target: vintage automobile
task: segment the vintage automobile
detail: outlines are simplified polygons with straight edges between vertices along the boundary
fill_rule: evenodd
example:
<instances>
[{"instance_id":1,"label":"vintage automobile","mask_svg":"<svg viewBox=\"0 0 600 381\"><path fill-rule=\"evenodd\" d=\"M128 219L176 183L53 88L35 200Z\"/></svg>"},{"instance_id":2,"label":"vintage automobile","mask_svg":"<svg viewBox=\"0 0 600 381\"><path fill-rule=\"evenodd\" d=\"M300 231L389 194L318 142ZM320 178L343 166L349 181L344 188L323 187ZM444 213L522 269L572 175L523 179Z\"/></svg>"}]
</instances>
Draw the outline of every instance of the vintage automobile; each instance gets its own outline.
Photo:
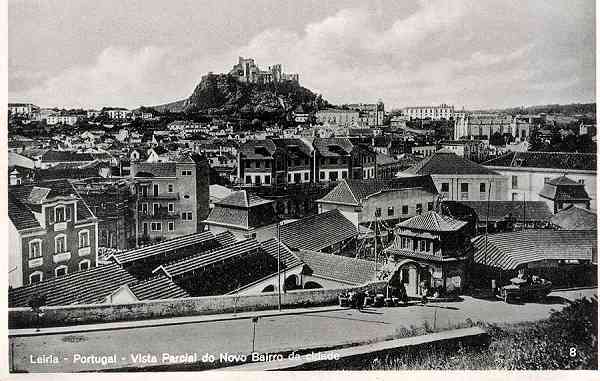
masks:
<instances>
[{"instance_id":1,"label":"vintage automobile","mask_svg":"<svg viewBox=\"0 0 600 381\"><path fill-rule=\"evenodd\" d=\"M511 284L501 287L499 291L500 291L498 296L503 300L508 303L515 300L540 300L547 296L552 290L552 284L550 281L534 276L535 277L528 278L516 277L511 279Z\"/></svg>"}]
</instances>

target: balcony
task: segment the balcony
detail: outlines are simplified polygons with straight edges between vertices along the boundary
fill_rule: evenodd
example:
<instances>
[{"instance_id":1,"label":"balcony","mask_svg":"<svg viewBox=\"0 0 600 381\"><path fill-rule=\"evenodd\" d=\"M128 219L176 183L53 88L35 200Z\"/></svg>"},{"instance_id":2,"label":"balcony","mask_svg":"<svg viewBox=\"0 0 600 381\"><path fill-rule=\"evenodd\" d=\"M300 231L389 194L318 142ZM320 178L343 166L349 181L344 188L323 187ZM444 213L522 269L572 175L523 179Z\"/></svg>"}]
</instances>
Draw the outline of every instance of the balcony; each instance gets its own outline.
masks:
<instances>
[{"instance_id":1,"label":"balcony","mask_svg":"<svg viewBox=\"0 0 600 381\"><path fill-rule=\"evenodd\" d=\"M176 219L180 218L179 212L173 211L169 212L167 208L161 207L155 213L151 211L145 212L140 211L138 214L138 218L141 220L149 220L166 219L170 220L171 219Z\"/></svg>"},{"instance_id":2,"label":"balcony","mask_svg":"<svg viewBox=\"0 0 600 381\"><path fill-rule=\"evenodd\" d=\"M141 201L162 200L178 200L180 199L179 192L173 192L169 193L161 193L157 195L151 194L152 193L144 194L140 194L139 196L139 200Z\"/></svg>"},{"instance_id":3,"label":"balcony","mask_svg":"<svg viewBox=\"0 0 600 381\"><path fill-rule=\"evenodd\" d=\"M38 257L40 258L30 259L28 262L29 269L30 268L35 268L43 265L43 257Z\"/></svg>"},{"instance_id":4,"label":"balcony","mask_svg":"<svg viewBox=\"0 0 600 381\"><path fill-rule=\"evenodd\" d=\"M53 255L53 261L54 263L58 263L70 260L71 256L71 253L69 252L65 252L61 253L57 253Z\"/></svg>"},{"instance_id":5,"label":"balcony","mask_svg":"<svg viewBox=\"0 0 600 381\"><path fill-rule=\"evenodd\" d=\"M81 256L86 256L90 254L91 252L91 247L83 247L78 249L78 254L81 258Z\"/></svg>"},{"instance_id":6,"label":"balcony","mask_svg":"<svg viewBox=\"0 0 600 381\"><path fill-rule=\"evenodd\" d=\"M56 222L54 225L54 230L55 232L59 231L63 231L67 229L67 223L66 221L64 222Z\"/></svg>"}]
</instances>

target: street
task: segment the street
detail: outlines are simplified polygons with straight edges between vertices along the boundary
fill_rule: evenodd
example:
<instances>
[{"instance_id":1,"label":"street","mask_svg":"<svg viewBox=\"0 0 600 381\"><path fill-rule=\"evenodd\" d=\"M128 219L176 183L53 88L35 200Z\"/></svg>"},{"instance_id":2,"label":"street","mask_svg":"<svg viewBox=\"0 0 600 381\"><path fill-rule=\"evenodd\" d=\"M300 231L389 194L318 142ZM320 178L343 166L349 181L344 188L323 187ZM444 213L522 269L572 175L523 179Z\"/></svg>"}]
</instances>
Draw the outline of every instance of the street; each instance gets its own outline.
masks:
<instances>
[{"instance_id":1,"label":"street","mask_svg":"<svg viewBox=\"0 0 600 381\"><path fill-rule=\"evenodd\" d=\"M164 365L162 358L164 352L172 356L196 353L199 358L206 353L214 355L218 359L221 353L250 353L252 349L252 319L192 323L180 325L160 326L80 333L48 335L10 338L11 350L15 353L12 364L15 370L33 372L67 372L153 365ZM353 310L317 311L299 315L288 315L261 318L256 322L255 351L264 353L322 347L381 340L391 337L403 328L422 327L425 322L431 327L442 328L460 323L466 320L505 323L538 320L549 316L552 309L559 309L565 306L563 298L570 299L597 294L596 290L576 290L552 293L545 303L507 304L503 302L463 297L463 301L390 308L371 308L361 311Z\"/></svg>"}]
</instances>

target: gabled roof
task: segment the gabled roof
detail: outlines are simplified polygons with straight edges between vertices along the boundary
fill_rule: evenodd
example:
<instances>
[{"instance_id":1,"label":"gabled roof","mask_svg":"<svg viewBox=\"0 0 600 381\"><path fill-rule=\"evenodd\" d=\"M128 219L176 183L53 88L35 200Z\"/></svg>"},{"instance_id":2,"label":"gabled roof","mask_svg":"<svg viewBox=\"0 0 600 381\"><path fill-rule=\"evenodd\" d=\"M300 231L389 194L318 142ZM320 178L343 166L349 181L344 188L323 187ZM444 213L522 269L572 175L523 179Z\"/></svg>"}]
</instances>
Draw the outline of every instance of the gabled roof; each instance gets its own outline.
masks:
<instances>
[{"instance_id":1,"label":"gabled roof","mask_svg":"<svg viewBox=\"0 0 600 381\"><path fill-rule=\"evenodd\" d=\"M522 221L524 217L529 221L549 221L552 217L552 213L548 205L545 201L528 201L525 203L521 201L446 201L443 203L447 205L458 204L462 204L472 209L476 214L480 222L488 221L492 222L505 220L510 216L518 221ZM525 215L523 212L525 209Z\"/></svg>"},{"instance_id":2,"label":"gabled roof","mask_svg":"<svg viewBox=\"0 0 600 381\"><path fill-rule=\"evenodd\" d=\"M397 226L409 229L414 229L439 232L450 232L459 230L467 224L467 222L455 219L449 216L441 215L434 211L429 211L423 214L415 216L405 221L399 223Z\"/></svg>"},{"instance_id":3,"label":"gabled roof","mask_svg":"<svg viewBox=\"0 0 600 381\"><path fill-rule=\"evenodd\" d=\"M260 247L259 243L254 239L247 239L226 247L201 253L184 259L160 266L153 271L153 273L162 273L171 278L179 276L202 268L212 264L220 262L245 254L258 250Z\"/></svg>"},{"instance_id":4,"label":"gabled roof","mask_svg":"<svg viewBox=\"0 0 600 381\"><path fill-rule=\"evenodd\" d=\"M391 179L350 180L344 179L330 192L317 202L333 203L335 204L360 205L364 200L373 195L383 192L397 191L407 189L420 188L433 194L439 194L431 177L427 175L425 176L419 176L403 177Z\"/></svg>"},{"instance_id":5,"label":"gabled roof","mask_svg":"<svg viewBox=\"0 0 600 381\"><path fill-rule=\"evenodd\" d=\"M597 230L597 214L590 210L579 207L575 205L572 205L559 211L551 218L550 222L562 229L567 230Z\"/></svg>"},{"instance_id":6,"label":"gabled roof","mask_svg":"<svg viewBox=\"0 0 600 381\"><path fill-rule=\"evenodd\" d=\"M313 146L318 152L320 156L325 157L337 157L350 155L353 148L353 144L351 142L348 138L315 138L313 141Z\"/></svg>"},{"instance_id":7,"label":"gabled roof","mask_svg":"<svg viewBox=\"0 0 600 381\"><path fill-rule=\"evenodd\" d=\"M119 287L137 281L134 277L125 270L116 264L110 264L68 274L30 285L17 288L9 289L9 307L27 307L30 299L35 296L46 296L46 306L53 306L77 304L90 304L103 302L105 298Z\"/></svg>"},{"instance_id":8,"label":"gabled roof","mask_svg":"<svg viewBox=\"0 0 600 381\"><path fill-rule=\"evenodd\" d=\"M177 163L173 162L158 162L154 163L144 162L132 162L131 165L131 174L135 177L142 177L146 178L157 177L175 177L176 173Z\"/></svg>"},{"instance_id":9,"label":"gabled roof","mask_svg":"<svg viewBox=\"0 0 600 381\"><path fill-rule=\"evenodd\" d=\"M487 168L484 166L459 156L450 151L443 150L439 150L432 155L424 159L414 166L404 171L403 173L421 175L448 175L453 174L476 175L499 175L499 173Z\"/></svg>"},{"instance_id":10,"label":"gabled roof","mask_svg":"<svg viewBox=\"0 0 600 381\"><path fill-rule=\"evenodd\" d=\"M252 159L270 159L273 155L277 149L277 147L274 142L270 139L265 139L263 140L249 140L240 146L239 149L240 154L247 158Z\"/></svg>"},{"instance_id":11,"label":"gabled roof","mask_svg":"<svg viewBox=\"0 0 600 381\"><path fill-rule=\"evenodd\" d=\"M331 211L306 217L280 227L280 240L287 246L295 250L303 249L310 250L321 250L343 241L357 236L358 231L354 224L345 217L336 209Z\"/></svg>"},{"instance_id":12,"label":"gabled roof","mask_svg":"<svg viewBox=\"0 0 600 381\"><path fill-rule=\"evenodd\" d=\"M512 152L487 161L481 164L486 166L495 167L511 167L534 168L546 168L566 170L596 170L596 153L578 153L556 152L535 152L529 151L527 152Z\"/></svg>"},{"instance_id":13,"label":"gabled roof","mask_svg":"<svg viewBox=\"0 0 600 381\"><path fill-rule=\"evenodd\" d=\"M128 285L129 288L139 301L148 300L170 299L190 297L191 295L172 281L172 280L165 276L159 275L146 280L138 281Z\"/></svg>"},{"instance_id":14,"label":"gabled roof","mask_svg":"<svg viewBox=\"0 0 600 381\"><path fill-rule=\"evenodd\" d=\"M25 205L15 197L9 193L8 198L8 214L9 218L14 225L17 230L22 230L36 228L41 228L39 221L35 217L32 211Z\"/></svg>"},{"instance_id":15,"label":"gabled roof","mask_svg":"<svg viewBox=\"0 0 600 381\"><path fill-rule=\"evenodd\" d=\"M212 232L208 231L207 232L195 233L190 234L159 242L159 243L135 249L110 254L107 259L111 259L122 265L151 258L160 255L168 256L170 252L174 254L178 250L195 247L199 250L205 250L220 247L219 243L215 236Z\"/></svg>"},{"instance_id":16,"label":"gabled roof","mask_svg":"<svg viewBox=\"0 0 600 381\"><path fill-rule=\"evenodd\" d=\"M487 246L485 236L478 236L473 242L475 249L474 259L476 263L507 270L515 270L518 266L528 263L543 260L592 260L592 255L597 249L597 231L593 230L524 230L524 231L493 234L487 236Z\"/></svg>"},{"instance_id":17,"label":"gabled roof","mask_svg":"<svg viewBox=\"0 0 600 381\"><path fill-rule=\"evenodd\" d=\"M278 245L279 247L279 255L282 267L287 269L295 267L302 264L302 262L296 254L289 249L286 245L281 242L278 242L275 238L271 238L271 239L261 242L260 245L264 251L276 260L278 256Z\"/></svg>"},{"instance_id":18,"label":"gabled roof","mask_svg":"<svg viewBox=\"0 0 600 381\"><path fill-rule=\"evenodd\" d=\"M362 285L374 279L376 274L375 267L375 262L331 254L307 250L301 250L295 253L308 267L312 275L354 285Z\"/></svg>"},{"instance_id":19,"label":"gabled roof","mask_svg":"<svg viewBox=\"0 0 600 381\"><path fill-rule=\"evenodd\" d=\"M296 156L311 157L311 147L307 145L308 144L301 139L297 139L291 138L289 139L275 138L271 139L276 146L286 152L288 156ZM300 155L297 154L300 153Z\"/></svg>"}]
</instances>

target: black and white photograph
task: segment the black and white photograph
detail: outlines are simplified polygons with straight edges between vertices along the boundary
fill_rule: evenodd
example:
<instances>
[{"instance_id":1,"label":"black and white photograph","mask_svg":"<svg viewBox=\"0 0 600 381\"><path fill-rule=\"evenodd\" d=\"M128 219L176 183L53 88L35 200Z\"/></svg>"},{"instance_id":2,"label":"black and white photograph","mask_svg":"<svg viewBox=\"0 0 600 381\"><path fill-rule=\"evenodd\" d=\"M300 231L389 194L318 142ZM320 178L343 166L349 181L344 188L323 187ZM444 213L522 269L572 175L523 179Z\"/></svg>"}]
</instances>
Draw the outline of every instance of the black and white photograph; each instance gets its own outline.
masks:
<instances>
[{"instance_id":1,"label":"black and white photograph","mask_svg":"<svg viewBox=\"0 0 600 381\"><path fill-rule=\"evenodd\" d=\"M6 24L6 90L0 109L6 213L2 226L4 297L2 303L8 327L3 338L4 377L18 379L54 374L105 377L134 372L173 379L271 374L260 371L291 371L288 375L312 377L314 371L361 371L356 376L416 377L414 371L438 371L436 378L457 376L439 371L527 371L527 381L560 369L562 379L598 377L596 1L590 0L9 0L2 3ZM336 379L350 373L327 372Z\"/></svg>"}]
</instances>

